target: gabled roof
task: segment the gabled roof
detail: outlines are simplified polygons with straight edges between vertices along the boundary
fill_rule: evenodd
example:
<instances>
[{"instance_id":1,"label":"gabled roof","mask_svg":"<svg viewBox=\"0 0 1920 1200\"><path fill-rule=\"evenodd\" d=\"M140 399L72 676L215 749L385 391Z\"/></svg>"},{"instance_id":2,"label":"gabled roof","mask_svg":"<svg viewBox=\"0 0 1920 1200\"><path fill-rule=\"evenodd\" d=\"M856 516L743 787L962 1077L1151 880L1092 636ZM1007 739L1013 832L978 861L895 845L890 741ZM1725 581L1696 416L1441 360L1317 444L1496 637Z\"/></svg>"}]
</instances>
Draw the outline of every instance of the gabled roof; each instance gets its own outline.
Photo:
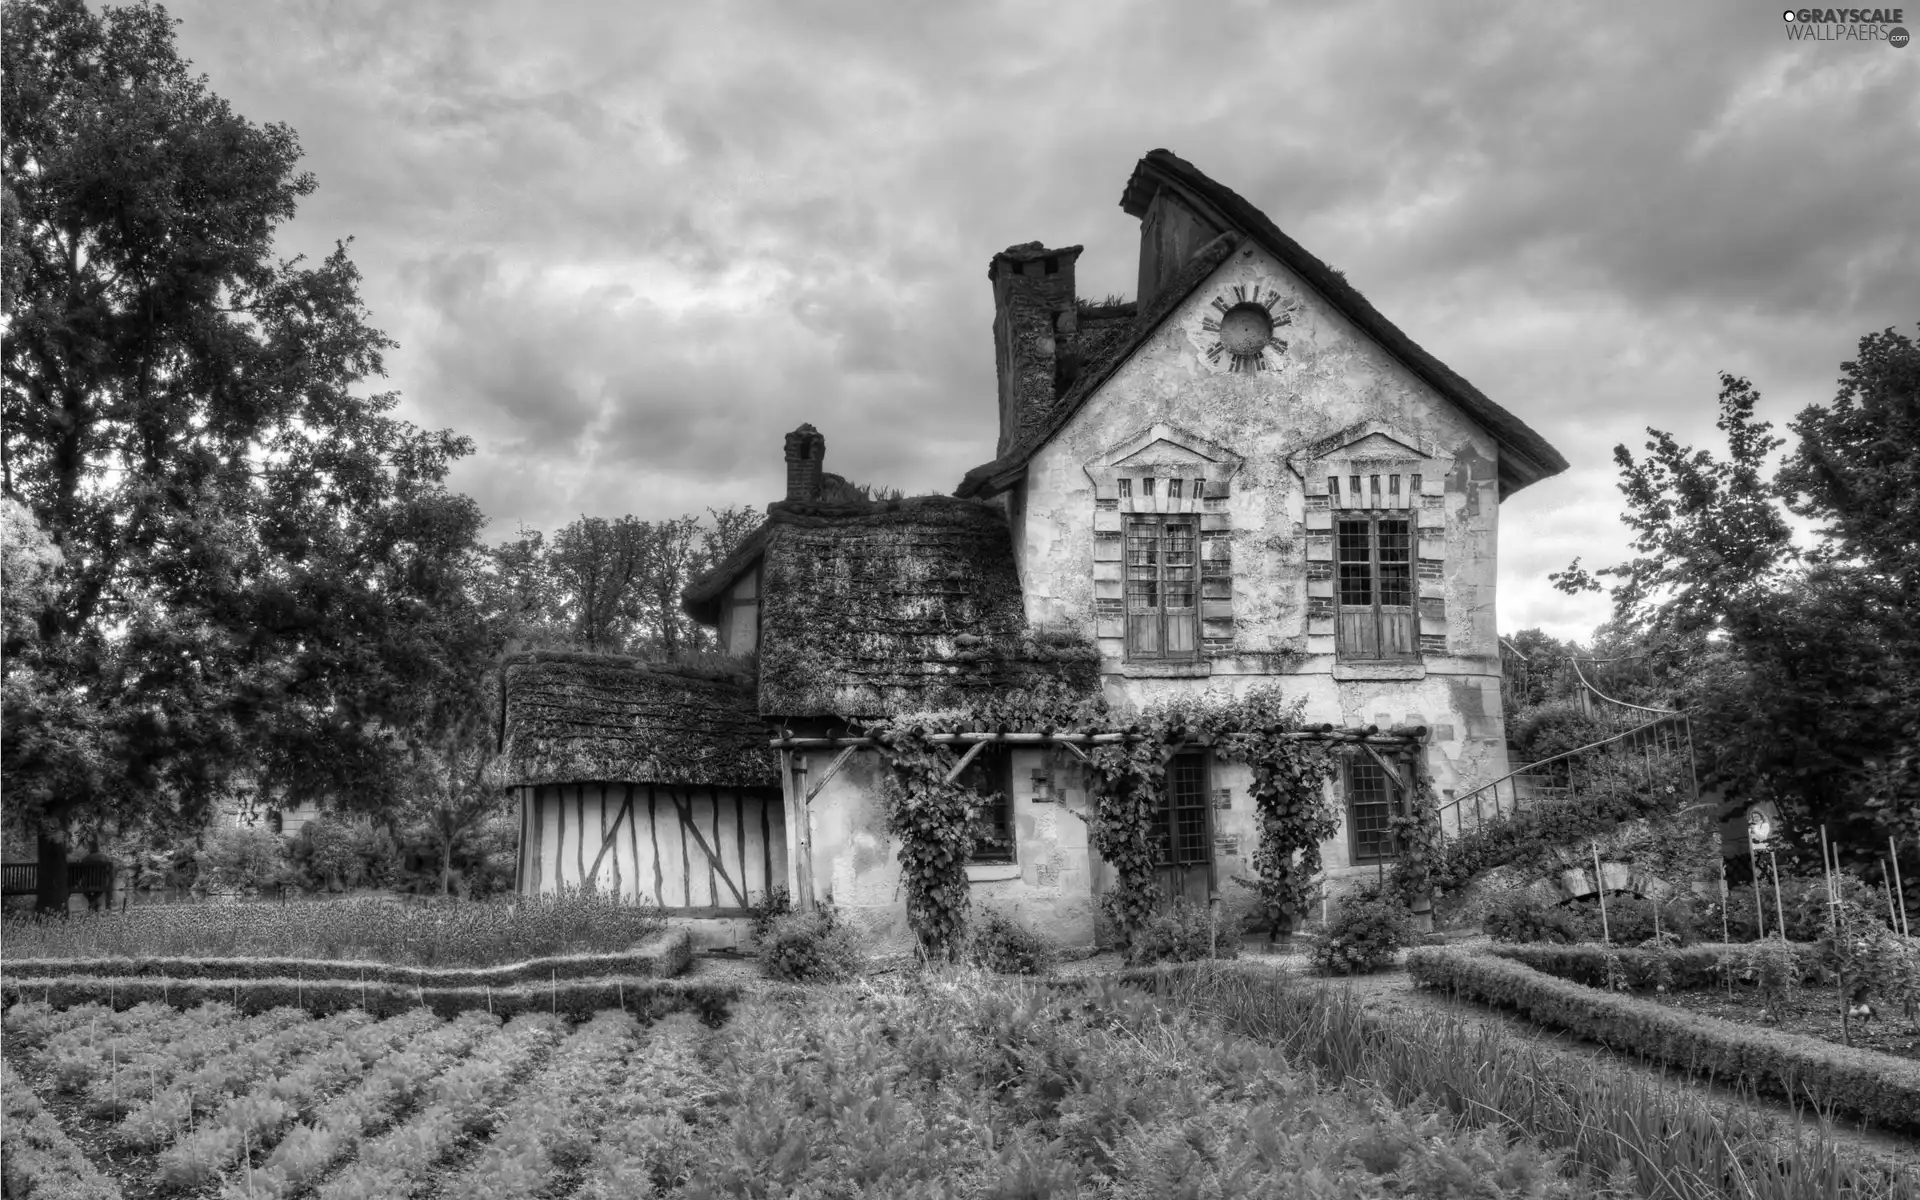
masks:
<instances>
[{"instance_id":1,"label":"gabled roof","mask_svg":"<svg viewBox=\"0 0 1920 1200\"><path fill-rule=\"evenodd\" d=\"M1021 439L1000 458L969 471L954 494L961 496L992 494L1017 480L1029 459L1067 423L1091 394L1151 336L1159 324L1248 239L1300 276L1345 317L1493 435L1498 443L1500 497L1567 469L1568 463L1545 439L1411 340L1337 273L1297 243L1245 199L1165 149L1155 149L1139 161L1120 201L1127 214L1141 218L1161 188L1170 188L1200 216L1229 231L1198 251L1150 300L1127 333L1099 362L1090 362L1041 427Z\"/></svg>"},{"instance_id":2,"label":"gabled roof","mask_svg":"<svg viewBox=\"0 0 1920 1200\"><path fill-rule=\"evenodd\" d=\"M687 784L721 786L779 786L779 775L765 725L758 716L753 682L750 675L647 662L624 657L562 652L536 652L510 657L501 667L504 707L502 752L508 786L590 782Z\"/></svg>"},{"instance_id":3,"label":"gabled roof","mask_svg":"<svg viewBox=\"0 0 1920 1200\"><path fill-rule=\"evenodd\" d=\"M869 718L951 707L984 693L1027 688L1051 678L1091 694L1098 691L1098 656L1091 644L1068 637L1036 635L1028 630L1006 517L997 505L948 497L838 504L783 502L771 507L765 538L759 657L759 711L766 716Z\"/></svg>"}]
</instances>

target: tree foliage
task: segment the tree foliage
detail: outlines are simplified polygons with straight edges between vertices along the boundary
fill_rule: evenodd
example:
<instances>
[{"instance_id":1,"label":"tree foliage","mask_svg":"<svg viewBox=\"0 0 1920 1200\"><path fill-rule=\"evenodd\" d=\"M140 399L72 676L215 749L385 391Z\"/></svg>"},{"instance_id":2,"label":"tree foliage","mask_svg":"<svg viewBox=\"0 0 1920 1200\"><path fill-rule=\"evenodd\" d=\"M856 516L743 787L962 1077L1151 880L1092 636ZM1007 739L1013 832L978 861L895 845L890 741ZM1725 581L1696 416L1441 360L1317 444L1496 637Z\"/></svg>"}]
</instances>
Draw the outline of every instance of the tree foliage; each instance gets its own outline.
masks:
<instances>
[{"instance_id":1,"label":"tree foliage","mask_svg":"<svg viewBox=\"0 0 1920 1200\"><path fill-rule=\"evenodd\" d=\"M148 6L91 11L81 0L18 0L5 6L1 237L6 269L0 479L61 555L53 587L33 601L35 638L8 638L4 783L14 815L32 819L202 808L242 762L276 793L381 804L411 735L445 721L467 704L491 647L469 599L482 517L471 500L442 486L448 469L471 445L453 433L423 431L393 417L394 396L360 392L393 344L369 325L345 243L317 265L274 257L273 234L314 186L290 128L248 123L187 70L164 10Z\"/></svg>"},{"instance_id":2,"label":"tree foliage","mask_svg":"<svg viewBox=\"0 0 1920 1200\"><path fill-rule=\"evenodd\" d=\"M1683 654L1688 666L1675 698L1693 715L1703 780L1737 804L1772 799L1779 807L1790 857L1814 861L1822 824L1846 856L1876 874L1890 834L1897 839L1910 888L1920 870L1920 565L1920 350L1908 336L1890 329L1862 337L1856 358L1844 364L1834 403L1806 407L1789 426L1796 439L1781 468L1769 473L1769 455L1786 443L1754 416L1758 395L1746 380L1723 375L1718 425L1729 447L1724 460L1651 429L1644 460L1616 447L1635 557L1591 575L1576 563L1554 579L1566 591L1600 588L1600 577L1613 579L1614 628L1647 652ZM1819 522L1810 547L1796 546L1787 512Z\"/></svg>"}]
</instances>

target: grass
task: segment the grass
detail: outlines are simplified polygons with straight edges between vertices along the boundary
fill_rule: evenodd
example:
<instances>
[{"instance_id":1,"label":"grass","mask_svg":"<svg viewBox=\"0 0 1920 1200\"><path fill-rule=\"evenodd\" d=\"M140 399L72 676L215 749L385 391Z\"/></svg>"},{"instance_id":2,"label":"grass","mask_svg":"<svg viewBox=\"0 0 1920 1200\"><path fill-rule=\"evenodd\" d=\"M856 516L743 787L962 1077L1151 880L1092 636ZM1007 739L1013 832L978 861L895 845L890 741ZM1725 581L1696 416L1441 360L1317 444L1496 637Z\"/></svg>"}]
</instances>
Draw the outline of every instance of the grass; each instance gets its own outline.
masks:
<instances>
[{"instance_id":1,"label":"grass","mask_svg":"<svg viewBox=\"0 0 1920 1200\"><path fill-rule=\"evenodd\" d=\"M1825 1119L1788 1125L1744 1104L1718 1102L1691 1090L1530 1046L1495 1028L1444 1016L1385 1016L1366 1011L1350 993L1206 963L1140 976L1144 985L1167 1001L1216 1018L1225 1028L1280 1048L1289 1058L1311 1064L1323 1080L1363 1080L1396 1106L1435 1105L1466 1125L1496 1130L1560 1152L1571 1175L1609 1194L1680 1200L1737 1195L1769 1200L1845 1197L1902 1200L1920 1195L1920 1181L1881 1162L1868 1162L1835 1137Z\"/></svg>"},{"instance_id":2,"label":"grass","mask_svg":"<svg viewBox=\"0 0 1920 1200\"><path fill-rule=\"evenodd\" d=\"M217 905L138 906L115 912L67 916L8 915L3 926L7 959L122 957L271 957L369 960L412 966L487 966L547 956L623 951L665 929L659 910L587 893L478 901L451 900L401 904L377 899Z\"/></svg>"}]
</instances>

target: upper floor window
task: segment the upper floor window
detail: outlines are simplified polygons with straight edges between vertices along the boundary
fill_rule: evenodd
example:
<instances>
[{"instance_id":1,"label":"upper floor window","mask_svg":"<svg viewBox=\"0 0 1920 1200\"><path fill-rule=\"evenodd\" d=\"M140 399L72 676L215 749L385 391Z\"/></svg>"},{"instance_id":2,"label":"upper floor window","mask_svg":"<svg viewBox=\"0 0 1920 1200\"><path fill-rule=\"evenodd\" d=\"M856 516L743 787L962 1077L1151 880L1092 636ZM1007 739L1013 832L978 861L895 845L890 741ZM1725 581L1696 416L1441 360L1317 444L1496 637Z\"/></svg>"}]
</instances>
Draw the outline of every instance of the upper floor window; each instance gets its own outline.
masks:
<instances>
[{"instance_id":1,"label":"upper floor window","mask_svg":"<svg viewBox=\"0 0 1920 1200\"><path fill-rule=\"evenodd\" d=\"M1127 518L1125 586L1126 650L1128 659L1189 659L1197 657L1200 641L1197 589L1197 525L1193 515L1135 515Z\"/></svg>"},{"instance_id":2,"label":"upper floor window","mask_svg":"<svg viewBox=\"0 0 1920 1200\"><path fill-rule=\"evenodd\" d=\"M1419 642L1414 600L1411 522L1404 513L1382 515L1342 512L1336 522L1338 626L1336 647L1341 658L1402 660L1419 658Z\"/></svg>"}]
</instances>

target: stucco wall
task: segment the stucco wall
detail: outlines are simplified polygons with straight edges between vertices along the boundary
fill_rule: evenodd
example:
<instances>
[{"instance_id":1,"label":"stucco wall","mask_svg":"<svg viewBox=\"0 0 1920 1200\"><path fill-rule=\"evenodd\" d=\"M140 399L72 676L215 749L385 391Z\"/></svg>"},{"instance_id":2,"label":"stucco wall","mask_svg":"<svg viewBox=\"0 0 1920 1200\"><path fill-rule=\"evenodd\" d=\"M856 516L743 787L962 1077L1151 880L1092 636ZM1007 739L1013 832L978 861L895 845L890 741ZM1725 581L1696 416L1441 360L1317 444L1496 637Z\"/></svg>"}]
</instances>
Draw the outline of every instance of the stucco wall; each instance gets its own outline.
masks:
<instances>
[{"instance_id":1,"label":"stucco wall","mask_svg":"<svg viewBox=\"0 0 1920 1200\"><path fill-rule=\"evenodd\" d=\"M1099 641L1110 700L1137 707L1177 691L1277 682L1307 700L1309 719L1341 723L1423 723L1434 729L1429 764L1443 793L1482 783L1506 771L1496 631L1497 447L1493 438L1350 324L1278 262L1251 246L1224 265L1193 294L1032 460L1017 504L1019 559L1028 618L1035 626L1075 628ZM1202 535L1227 539L1232 561L1230 628L1209 616L1208 635L1230 633L1231 643L1212 642L1200 669L1126 665L1111 602L1096 614L1096 526L1116 530L1118 514L1096 512L1097 476L1157 424L1175 430L1164 454L1237 462L1229 472L1210 472ZM1419 584L1423 662L1412 667L1336 664L1330 619L1316 614L1313 597L1331 597L1330 568L1309 585L1309 564L1331 560L1323 454L1342 471L1402 438L1420 448L1405 455L1422 478L1423 496L1407 501L1420 526L1418 553L1429 576ZM1271 295L1286 350L1268 355L1272 370L1238 374L1207 358L1205 322L1236 289ZM1326 444L1331 434L1358 429L1352 447ZM1230 474L1219 497L1213 474Z\"/></svg>"},{"instance_id":2,"label":"stucco wall","mask_svg":"<svg viewBox=\"0 0 1920 1200\"><path fill-rule=\"evenodd\" d=\"M1015 841L1013 864L971 864L972 900L977 908L997 908L1063 944L1087 944L1094 938L1094 873L1099 869L1086 839L1087 788L1080 773L1050 762L1047 752L1016 748L1012 753L1012 819ZM906 924L897 845L886 833L881 761L870 751L857 751L814 799L811 809L815 893L833 900L845 917L865 934L870 952L889 953L911 949L914 942ZM1036 800L1034 771L1048 773L1052 800ZM816 754L812 770L821 771L830 759Z\"/></svg>"}]
</instances>

